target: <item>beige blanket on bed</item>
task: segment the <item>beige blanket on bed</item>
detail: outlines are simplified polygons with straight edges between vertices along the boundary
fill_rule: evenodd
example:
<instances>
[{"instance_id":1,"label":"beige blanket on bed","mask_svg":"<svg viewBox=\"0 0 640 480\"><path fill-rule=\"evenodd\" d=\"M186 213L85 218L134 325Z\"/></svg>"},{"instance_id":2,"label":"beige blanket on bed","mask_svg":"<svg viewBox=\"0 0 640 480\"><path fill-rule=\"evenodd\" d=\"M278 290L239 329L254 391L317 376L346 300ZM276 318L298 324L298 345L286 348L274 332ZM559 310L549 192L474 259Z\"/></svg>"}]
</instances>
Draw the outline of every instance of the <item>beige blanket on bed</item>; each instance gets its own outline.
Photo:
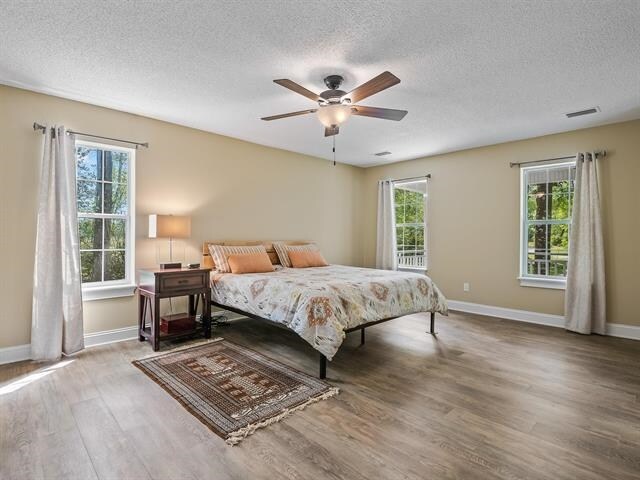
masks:
<instances>
[{"instance_id":1,"label":"beige blanket on bed","mask_svg":"<svg viewBox=\"0 0 640 480\"><path fill-rule=\"evenodd\" d=\"M438 312L444 315L448 314L446 299L429 277L421 274L332 265L327 267L297 269L291 268L281 268L272 273L252 274L212 274L212 299L217 303L235 308L284 325L296 332L317 350L330 359L335 355L345 336L344 330L373 321L420 312Z\"/></svg>"}]
</instances>

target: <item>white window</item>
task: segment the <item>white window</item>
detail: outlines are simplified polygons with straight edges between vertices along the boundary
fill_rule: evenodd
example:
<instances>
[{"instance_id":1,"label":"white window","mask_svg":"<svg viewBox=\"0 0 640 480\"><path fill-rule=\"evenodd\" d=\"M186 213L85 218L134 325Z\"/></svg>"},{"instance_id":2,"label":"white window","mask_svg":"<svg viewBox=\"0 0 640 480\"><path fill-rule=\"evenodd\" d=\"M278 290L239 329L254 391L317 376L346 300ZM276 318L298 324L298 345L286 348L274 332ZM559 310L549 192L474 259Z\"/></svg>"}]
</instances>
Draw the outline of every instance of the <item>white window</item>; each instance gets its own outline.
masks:
<instances>
[{"instance_id":1,"label":"white window","mask_svg":"<svg viewBox=\"0 0 640 480\"><path fill-rule=\"evenodd\" d=\"M134 272L134 180L135 150L109 145L80 141L76 141L77 174L77 198L81 269L84 298L88 300L133 294Z\"/></svg>"},{"instance_id":2,"label":"white window","mask_svg":"<svg viewBox=\"0 0 640 480\"><path fill-rule=\"evenodd\" d=\"M399 269L415 269L423 271L427 269L426 254L426 214L427 180L398 181L394 183L394 197L396 232L397 261Z\"/></svg>"},{"instance_id":3,"label":"white window","mask_svg":"<svg viewBox=\"0 0 640 480\"><path fill-rule=\"evenodd\" d=\"M522 209L520 282L524 286L537 286L551 288L564 288L566 284L567 267L569 255L569 236L575 184L575 162L563 162L565 163L548 164L521 168L521 201Z\"/></svg>"}]
</instances>

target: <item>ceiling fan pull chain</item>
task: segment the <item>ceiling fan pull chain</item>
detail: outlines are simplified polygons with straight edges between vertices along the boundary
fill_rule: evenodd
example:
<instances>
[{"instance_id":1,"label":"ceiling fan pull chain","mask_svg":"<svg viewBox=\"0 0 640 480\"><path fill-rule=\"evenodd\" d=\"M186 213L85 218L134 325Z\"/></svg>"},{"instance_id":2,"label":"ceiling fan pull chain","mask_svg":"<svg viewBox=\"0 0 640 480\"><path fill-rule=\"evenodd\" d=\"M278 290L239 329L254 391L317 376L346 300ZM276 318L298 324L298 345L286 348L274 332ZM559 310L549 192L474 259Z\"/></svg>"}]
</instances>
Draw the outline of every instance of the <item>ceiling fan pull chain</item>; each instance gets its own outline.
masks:
<instances>
[{"instance_id":1,"label":"ceiling fan pull chain","mask_svg":"<svg viewBox=\"0 0 640 480\"><path fill-rule=\"evenodd\" d=\"M336 153L335 147L336 137L337 136L333 135L333 163L334 167L336 164L336 160L335 151Z\"/></svg>"}]
</instances>

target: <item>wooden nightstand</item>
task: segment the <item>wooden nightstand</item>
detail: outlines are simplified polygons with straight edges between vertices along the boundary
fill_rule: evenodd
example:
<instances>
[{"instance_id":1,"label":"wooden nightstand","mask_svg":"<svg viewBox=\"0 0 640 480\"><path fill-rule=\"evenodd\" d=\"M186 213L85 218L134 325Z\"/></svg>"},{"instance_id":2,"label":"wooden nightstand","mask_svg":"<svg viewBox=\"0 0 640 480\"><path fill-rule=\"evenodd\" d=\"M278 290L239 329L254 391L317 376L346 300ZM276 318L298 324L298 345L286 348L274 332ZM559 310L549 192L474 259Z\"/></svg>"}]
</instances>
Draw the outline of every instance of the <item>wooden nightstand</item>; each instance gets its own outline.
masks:
<instances>
[{"instance_id":1,"label":"wooden nightstand","mask_svg":"<svg viewBox=\"0 0 640 480\"><path fill-rule=\"evenodd\" d=\"M148 340L155 351L159 350L160 340L167 340L192 335L198 332L203 332L205 338L211 338L211 306L210 275L211 269L207 268L189 269L145 269L139 270L138 294L139 298L138 321L140 341ZM194 328L176 333L162 333L160 327L160 300L164 298L180 297L181 296L189 296L188 315L195 318L200 302L202 306L202 313L200 319L195 322Z\"/></svg>"}]
</instances>

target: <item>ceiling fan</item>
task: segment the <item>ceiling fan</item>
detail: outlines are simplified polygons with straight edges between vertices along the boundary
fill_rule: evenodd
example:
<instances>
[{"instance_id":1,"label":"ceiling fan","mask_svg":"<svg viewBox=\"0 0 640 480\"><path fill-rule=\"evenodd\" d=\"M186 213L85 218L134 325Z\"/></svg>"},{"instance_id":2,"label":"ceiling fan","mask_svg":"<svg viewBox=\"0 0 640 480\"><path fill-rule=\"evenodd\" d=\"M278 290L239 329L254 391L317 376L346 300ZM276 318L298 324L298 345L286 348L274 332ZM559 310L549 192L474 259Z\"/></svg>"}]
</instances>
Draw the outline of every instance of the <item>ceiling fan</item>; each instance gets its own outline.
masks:
<instances>
[{"instance_id":1,"label":"ceiling fan","mask_svg":"<svg viewBox=\"0 0 640 480\"><path fill-rule=\"evenodd\" d=\"M365 116L390 120L401 121L408 112L404 110L390 109L357 105L355 103L386 89L400 83L400 79L388 71L386 71L354 89L348 93L339 89L345 79L339 75L330 75L323 79L328 89L319 94L315 93L288 79L278 79L274 82L318 103L318 108L265 117L261 120L269 121L317 112L319 120L325 127L325 137L339 134L339 125L344 122L352 115Z\"/></svg>"}]
</instances>

